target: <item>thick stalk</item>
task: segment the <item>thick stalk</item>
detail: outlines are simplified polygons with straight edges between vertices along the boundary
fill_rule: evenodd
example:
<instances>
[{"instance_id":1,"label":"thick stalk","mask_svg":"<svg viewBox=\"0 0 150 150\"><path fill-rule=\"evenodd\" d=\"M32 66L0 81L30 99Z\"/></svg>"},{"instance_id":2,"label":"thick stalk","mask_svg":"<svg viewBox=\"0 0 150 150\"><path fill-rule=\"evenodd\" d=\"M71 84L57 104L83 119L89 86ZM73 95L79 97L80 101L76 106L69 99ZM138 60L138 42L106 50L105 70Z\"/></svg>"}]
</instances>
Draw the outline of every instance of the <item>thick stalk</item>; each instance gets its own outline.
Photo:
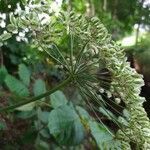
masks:
<instances>
[{"instance_id":1,"label":"thick stalk","mask_svg":"<svg viewBox=\"0 0 150 150\"><path fill-rule=\"evenodd\" d=\"M65 86L69 83L71 82L72 77L71 76L69 77L61 83L59 84L55 87L49 91L40 95L27 100L21 102L14 105L5 107L0 109L0 113L4 112L8 112L8 111L16 108L27 104L33 102L40 100L43 98L48 96L56 91L61 88Z\"/></svg>"}]
</instances>

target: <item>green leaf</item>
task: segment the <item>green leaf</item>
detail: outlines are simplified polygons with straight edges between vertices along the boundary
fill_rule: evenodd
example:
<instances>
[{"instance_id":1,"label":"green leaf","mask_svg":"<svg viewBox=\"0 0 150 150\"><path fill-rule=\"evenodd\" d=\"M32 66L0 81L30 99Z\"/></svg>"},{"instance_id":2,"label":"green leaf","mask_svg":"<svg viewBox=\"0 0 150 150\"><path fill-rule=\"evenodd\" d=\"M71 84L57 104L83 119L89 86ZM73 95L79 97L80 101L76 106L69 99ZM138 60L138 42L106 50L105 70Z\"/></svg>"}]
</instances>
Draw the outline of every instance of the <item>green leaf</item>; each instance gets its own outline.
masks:
<instances>
[{"instance_id":1,"label":"green leaf","mask_svg":"<svg viewBox=\"0 0 150 150\"><path fill-rule=\"evenodd\" d=\"M49 144L41 139L39 135L36 140L35 146L37 150L49 150Z\"/></svg>"},{"instance_id":2,"label":"green leaf","mask_svg":"<svg viewBox=\"0 0 150 150\"><path fill-rule=\"evenodd\" d=\"M26 65L22 64L19 65L19 69L18 73L20 78L25 85L29 86L30 82L30 78L31 74L29 70Z\"/></svg>"},{"instance_id":3,"label":"green leaf","mask_svg":"<svg viewBox=\"0 0 150 150\"><path fill-rule=\"evenodd\" d=\"M33 91L35 96L37 96L46 92L46 87L45 82L41 79L37 79L34 84L33 87Z\"/></svg>"},{"instance_id":4,"label":"green leaf","mask_svg":"<svg viewBox=\"0 0 150 150\"><path fill-rule=\"evenodd\" d=\"M12 37L13 36L9 33L3 33L1 36L2 41L8 40L8 39Z\"/></svg>"},{"instance_id":5,"label":"green leaf","mask_svg":"<svg viewBox=\"0 0 150 150\"><path fill-rule=\"evenodd\" d=\"M10 14L9 16L11 24L15 26L17 26L17 20L14 15L15 14Z\"/></svg>"},{"instance_id":6,"label":"green leaf","mask_svg":"<svg viewBox=\"0 0 150 150\"><path fill-rule=\"evenodd\" d=\"M92 136L93 136L100 150L121 150L121 145L119 141L115 140L113 136L107 131L106 127L102 126L104 125L99 124L94 121L90 121L89 124Z\"/></svg>"},{"instance_id":7,"label":"green leaf","mask_svg":"<svg viewBox=\"0 0 150 150\"><path fill-rule=\"evenodd\" d=\"M25 97L29 96L29 92L26 86L20 81L14 77L10 75L7 75L5 79L5 83L9 89L10 91L19 96L21 96Z\"/></svg>"},{"instance_id":8,"label":"green leaf","mask_svg":"<svg viewBox=\"0 0 150 150\"><path fill-rule=\"evenodd\" d=\"M49 139L50 138L50 134L48 128L45 128L43 129L39 132L42 137Z\"/></svg>"},{"instance_id":9,"label":"green leaf","mask_svg":"<svg viewBox=\"0 0 150 150\"><path fill-rule=\"evenodd\" d=\"M46 92L46 88L45 83L43 80L39 79L37 80L36 81L33 86L34 95L37 96ZM33 109L36 105L38 102L32 102L30 103L25 105L18 108L16 109L18 110L25 111L29 111L33 110Z\"/></svg>"},{"instance_id":10,"label":"green leaf","mask_svg":"<svg viewBox=\"0 0 150 150\"><path fill-rule=\"evenodd\" d=\"M21 106L17 108L16 109L16 110L25 111L32 111L33 109L36 105L36 103L35 102L31 102L31 103Z\"/></svg>"},{"instance_id":11,"label":"green leaf","mask_svg":"<svg viewBox=\"0 0 150 150\"><path fill-rule=\"evenodd\" d=\"M50 112L49 119L48 127L50 132L60 144L65 145L75 145L80 144L84 137L84 129L82 124L81 124L79 116L78 116L73 107L65 105L61 105L63 106L58 107Z\"/></svg>"},{"instance_id":12,"label":"green leaf","mask_svg":"<svg viewBox=\"0 0 150 150\"><path fill-rule=\"evenodd\" d=\"M2 66L0 69L0 84L2 84L4 82L5 78L8 73L5 67L6 66Z\"/></svg>"},{"instance_id":13,"label":"green leaf","mask_svg":"<svg viewBox=\"0 0 150 150\"><path fill-rule=\"evenodd\" d=\"M27 4L27 0L21 0L22 4L25 5Z\"/></svg>"},{"instance_id":14,"label":"green leaf","mask_svg":"<svg viewBox=\"0 0 150 150\"><path fill-rule=\"evenodd\" d=\"M79 113L80 117L84 120L88 122L90 119L90 117L87 111L83 108L79 106L76 106L76 109Z\"/></svg>"},{"instance_id":15,"label":"green leaf","mask_svg":"<svg viewBox=\"0 0 150 150\"><path fill-rule=\"evenodd\" d=\"M17 30L16 26L12 24L10 24L7 26L7 30L10 32L13 32Z\"/></svg>"},{"instance_id":16,"label":"green leaf","mask_svg":"<svg viewBox=\"0 0 150 150\"><path fill-rule=\"evenodd\" d=\"M50 95L51 103L52 107L55 108L59 107L59 106L67 104L67 99L63 93L64 92L57 90L59 91L57 91Z\"/></svg>"},{"instance_id":17,"label":"green leaf","mask_svg":"<svg viewBox=\"0 0 150 150\"><path fill-rule=\"evenodd\" d=\"M43 111L39 108L37 112L38 119L43 123L48 123L49 113L50 112L44 111Z\"/></svg>"},{"instance_id":18,"label":"green leaf","mask_svg":"<svg viewBox=\"0 0 150 150\"><path fill-rule=\"evenodd\" d=\"M23 119L27 119L32 117L36 115L35 110L31 110L33 111L25 111L17 112L15 115L19 118ZM22 110L21 107L20 108L19 106L20 110ZM25 106L25 105L24 104L24 106Z\"/></svg>"}]
</instances>

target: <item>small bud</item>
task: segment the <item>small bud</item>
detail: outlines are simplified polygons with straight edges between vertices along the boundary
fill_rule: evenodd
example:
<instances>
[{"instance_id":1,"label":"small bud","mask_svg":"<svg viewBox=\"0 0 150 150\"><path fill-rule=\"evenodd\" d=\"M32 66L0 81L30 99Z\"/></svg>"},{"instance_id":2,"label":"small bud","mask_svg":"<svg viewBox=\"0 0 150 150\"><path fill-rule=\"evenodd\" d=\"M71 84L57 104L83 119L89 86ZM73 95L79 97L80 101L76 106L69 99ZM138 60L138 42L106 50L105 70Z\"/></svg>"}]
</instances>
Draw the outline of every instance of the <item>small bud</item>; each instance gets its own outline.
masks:
<instances>
[{"instance_id":1,"label":"small bud","mask_svg":"<svg viewBox=\"0 0 150 150\"><path fill-rule=\"evenodd\" d=\"M120 98L115 98L115 102L118 104L120 104L121 100Z\"/></svg>"},{"instance_id":2,"label":"small bud","mask_svg":"<svg viewBox=\"0 0 150 150\"><path fill-rule=\"evenodd\" d=\"M9 10L11 7L11 5L8 5Z\"/></svg>"},{"instance_id":3,"label":"small bud","mask_svg":"<svg viewBox=\"0 0 150 150\"><path fill-rule=\"evenodd\" d=\"M5 28L6 26L6 24L3 19L0 24L1 29L2 28Z\"/></svg>"},{"instance_id":4,"label":"small bud","mask_svg":"<svg viewBox=\"0 0 150 150\"><path fill-rule=\"evenodd\" d=\"M18 36L16 36L16 41L20 42L21 40L22 39Z\"/></svg>"},{"instance_id":5,"label":"small bud","mask_svg":"<svg viewBox=\"0 0 150 150\"><path fill-rule=\"evenodd\" d=\"M100 88L99 91L100 93L104 93L106 91L102 88Z\"/></svg>"}]
</instances>

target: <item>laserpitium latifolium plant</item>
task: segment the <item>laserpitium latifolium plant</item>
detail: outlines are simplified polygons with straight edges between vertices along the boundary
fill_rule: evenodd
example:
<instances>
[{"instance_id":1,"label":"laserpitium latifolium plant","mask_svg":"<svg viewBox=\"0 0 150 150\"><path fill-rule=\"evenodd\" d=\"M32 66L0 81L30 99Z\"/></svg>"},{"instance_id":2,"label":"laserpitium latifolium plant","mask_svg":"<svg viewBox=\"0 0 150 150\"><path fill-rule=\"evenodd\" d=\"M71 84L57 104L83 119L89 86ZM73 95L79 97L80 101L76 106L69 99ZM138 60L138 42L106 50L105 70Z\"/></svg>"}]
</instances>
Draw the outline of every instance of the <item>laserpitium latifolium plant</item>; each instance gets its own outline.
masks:
<instances>
[{"instance_id":1,"label":"laserpitium latifolium plant","mask_svg":"<svg viewBox=\"0 0 150 150\"><path fill-rule=\"evenodd\" d=\"M79 15L72 12L57 12L52 11L49 2L41 3L35 3L31 0L29 3L25 2L23 10L18 6L21 10L9 14L10 23L7 25L6 30L0 37L0 43L1 47L9 38L15 38L19 41L24 41L33 45L42 51L45 51L55 62L58 65L65 71L67 78L61 83L49 91L36 97L29 98L15 105L0 109L0 112L5 112L41 99L55 92L59 89L66 86L71 83L79 90L83 99L93 111L99 120L99 121L107 130L116 141L109 147L110 142L99 146L100 149L120 149L124 150L131 149L130 143L136 144L137 148L146 150L150 148L150 123L146 113L143 107L144 98L139 96L141 87L143 84L142 76L136 73L136 72L127 61L124 51L112 40L106 29L99 19L95 17L89 19L84 16ZM104 98L104 92L106 92L108 98L111 97L115 97L115 104L121 107L120 103L122 102L126 105L124 110L129 115L125 117L120 117L119 121L107 108L107 106L112 107ZM120 129L114 134L105 126L96 113L98 111L100 111L117 124ZM64 37L68 39L69 46L67 47L67 51L69 51L69 55L65 51L61 51L61 47L58 47L58 43L62 42ZM106 69L106 71L99 74L97 70ZM105 74L110 73L111 75L106 78ZM92 100L96 103L97 107L92 104ZM113 95L117 92L117 96ZM100 143L97 139L96 143ZM97 126L92 131L93 133ZM25 34L27 38L22 35Z\"/></svg>"}]
</instances>

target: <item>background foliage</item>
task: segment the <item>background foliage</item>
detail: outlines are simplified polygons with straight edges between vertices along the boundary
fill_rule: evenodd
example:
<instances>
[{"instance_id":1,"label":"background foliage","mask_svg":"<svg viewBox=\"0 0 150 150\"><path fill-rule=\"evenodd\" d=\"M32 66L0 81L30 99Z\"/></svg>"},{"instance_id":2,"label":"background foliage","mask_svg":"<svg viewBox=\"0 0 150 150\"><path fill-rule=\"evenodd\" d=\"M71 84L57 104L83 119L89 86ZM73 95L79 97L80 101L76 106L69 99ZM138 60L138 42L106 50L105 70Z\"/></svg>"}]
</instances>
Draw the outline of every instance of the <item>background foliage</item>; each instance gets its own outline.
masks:
<instances>
[{"instance_id":1,"label":"background foliage","mask_svg":"<svg viewBox=\"0 0 150 150\"><path fill-rule=\"evenodd\" d=\"M71 1L63 0L61 8L68 12L65 14L61 13L62 26L61 23L55 24L57 17L52 16L50 27L44 25L39 27L39 23L34 15L29 16L29 26L35 31L38 41L30 42L34 36L27 32L25 37L28 37L28 43L21 33L18 39L17 34L11 35L6 32L1 23L0 33L1 33L0 41L3 45L0 50L0 104L1 108L9 105L11 106L32 97L41 95L54 87L67 78L65 72L73 68L68 68L67 63L70 63L70 56L72 60L76 59L70 55L70 49L74 48L74 53L77 57L78 63L81 58L82 64L78 66L80 73L78 77L80 81L77 85L86 86L76 89L74 81L69 87L62 88L38 101L35 101L25 105L18 107L10 113L0 113L0 148L4 149L36 149L40 150L55 149L107 149L124 149L131 147L131 149L140 148L147 149L143 145L145 138L142 134L148 132L146 127L140 132L133 129L132 132L137 133L138 141L133 135L131 142L122 131L116 132L120 129L125 128L131 124L142 116L145 126L149 124L143 109L139 108L135 114L141 113L130 118L130 113L124 108L126 104L120 97L115 90L113 94L109 92L112 81L112 76L110 72L119 74L116 66L106 63L110 61L115 63L115 59L116 55L123 58L121 50L117 45L110 45L103 49L112 49L111 55L103 53L102 59L99 66L90 65L91 56L93 57L92 61L96 61L99 55L97 52L97 42L102 46L109 43L109 36L103 25L104 24L112 36L113 40L119 40L126 36L131 34L135 30L136 35L135 38L136 44L131 47L125 47L128 57L138 72L143 73L146 85L142 90L142 96L146 96L147 100L149 100L148 89L150 80L149 61L149 7L144 0L127 0L123 1L115 0L77 0ZM9 13L15 10L19 2L22 9L25 9L24 5L25 1L4 1L0 1L1 22L6 21L6 23L11 25L7 26L7 30L11 32L17 30L17 26L23 28L28 24L22 24L18 25L17 20L13 16L9 18ZM85 22L78 16L78 13L82 14L89 18L96 16L100 19L103 24L99 23L99 30L95 33L92 27L96 27L97 20L93 19L93 21ZM95 82L95 77L92 76L99 67L98 74L99 81L96 80L101 88L97 90L92 84ZM147 33L140 39L139 35L142 27ZM44 3L42 0L41 8L34 11L43 12L47 9L43 7ZM55 8L59 4L46 0ZM85 45L87 53L80 51L83 45ZM87 36L92 42L88 46L86 43ZM70 27L68 36L66 28L69 22ZM89 32L85 32L88 25L93 35ZM75 11L76 15L67 13L71 10ZM149 101L146 103L146 110L149 110ZM130 141L130 146L122 143L122 141L126 142ZM48 48L49 44L53 40L56 42ZM128 82L135 83L128 76ZM129 130L124 130L127 134L132 135ZM3 13L7 13L7 18L3 17ZM92 85L87 88L85 82ZM141 82L137 79L135 86ZM128 75L126 69L123 76ZM119 77L120 82L125 78ZM19 32L24 33L19 27ZM83 56L77 55L83 52ZM58 62L62 62L62 65L58 65ZM84 27L82 29L74 27ZM76 35L72 39L72 34ZM136 30L133 25L137 26ZM135 94L132 99L136 98ZM78 33L82 32L82 36ZM90 50L94 50L93 54ZM123 92L118 90L120 94ZM24 23L26 19L23 18ZM120 61L127 61L122 59ZM97 38L97 32L99 33Z\"/></svg>"}]
</instances>

